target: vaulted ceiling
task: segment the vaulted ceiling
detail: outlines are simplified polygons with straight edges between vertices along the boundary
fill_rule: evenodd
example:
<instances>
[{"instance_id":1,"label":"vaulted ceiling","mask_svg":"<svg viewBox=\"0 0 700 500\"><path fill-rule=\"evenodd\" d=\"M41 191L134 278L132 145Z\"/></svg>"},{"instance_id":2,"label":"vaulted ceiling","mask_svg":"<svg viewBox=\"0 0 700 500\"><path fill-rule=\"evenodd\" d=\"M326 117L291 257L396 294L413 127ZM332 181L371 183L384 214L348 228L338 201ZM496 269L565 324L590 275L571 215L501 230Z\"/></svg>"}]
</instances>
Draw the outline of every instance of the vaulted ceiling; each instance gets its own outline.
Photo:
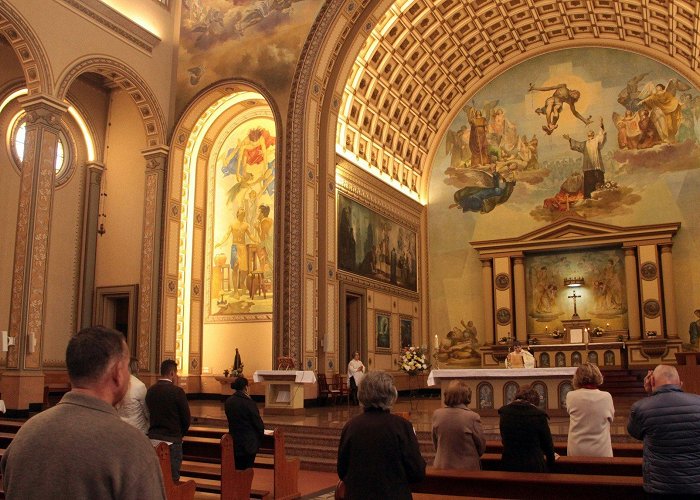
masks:
<instances>
[{"instance_id":1,"label":"vaulted ceiling","mask_svg":"<svg viewBox=\"0 0 700 500\"><path fill-rule=\"evenodd\" d=\"M376 24L357 57L345 86L338 123L335 151L389 183L425 203L431 161L443 133L462 105L485 83L509 67L528 58L556 48L585 44L606 45L642 52L673 66L687 75L697 72L700 42L700 2L685 0L397 0Z\"/></svg>"}]
</instances>

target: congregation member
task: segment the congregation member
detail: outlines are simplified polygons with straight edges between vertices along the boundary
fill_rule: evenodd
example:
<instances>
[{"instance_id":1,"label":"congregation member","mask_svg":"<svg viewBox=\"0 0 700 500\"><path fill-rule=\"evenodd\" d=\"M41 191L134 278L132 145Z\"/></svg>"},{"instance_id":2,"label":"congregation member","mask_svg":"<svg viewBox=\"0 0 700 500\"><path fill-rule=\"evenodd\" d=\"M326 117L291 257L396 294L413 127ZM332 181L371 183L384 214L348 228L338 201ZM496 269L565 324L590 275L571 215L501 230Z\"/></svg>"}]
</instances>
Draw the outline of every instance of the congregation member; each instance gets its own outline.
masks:
<instances>
[{"instance_id":1,"label":"congregation member","mask_svg":"<svg viewBox=\"0 0 700 500\"><path fill-rule=\"evenodd\" d=\"M129 388L126 394L120 403L116 407L119 415L123 420L140 430L147 435L149 428L149 418L148 409L145 400L147 389L144 383L136 377L138 370L138 360L132 357L129 364L130 376Z\"/></svg>"},{"instance_id":2,"label":"congregation member","mask_svg":"<svg viewBox=\"0 0 700 500\"><path fill-rule=\"evenodd\" d=\"M446 407L438 409L432 415L432 438L436 451L433 467L441 469L481 470L480 458L486 450L486 441L479 414L467 408L471 401L472 391L464 380L452 380L445 389L444 400Z\"/></svg>"},{"instance_id":3,"label":"congregation member","mask_svg":"<svg viewBox=\"0 0 700 500\"><path fill-rule=\"evenodd\" d=\"M423 480L425 473L426 463L420 453L418 441L414 430L409 421L399 416L391 414L390 410L398 395L391 375L382 371L374 371L368 373L358 387L358 396L363 412L346 423L342 431L338 450L337 471L346 488L346 496L347 500L366 499L412 499L409 484Z\"/></svg>"},{"instance_id":4,"label":"congregation member","mask_svg":"<svg viewBox=\"0 0 700 500\"><path fill-rule=\"evenodd\" d=\"M11 500L62 499L119 500L165 499L165 492L157 455L144 434L121 419L114 407L124 396L129 386L129 352L122 333L103 327L91 327L82 330L71 338L66 349L66 365L72 388L57 405L29 419L20 429L3 455L1 466L5 498Z\"/></svg>"},{"instance_id":5,"label":"congregation member","mask_svg":"<svg viewBox=\"0 0 700 500\"><path fill-rule=\"evenodd\" d=\"M610 428L615 413L612 396L608 393L599 389L603 382L603 377L598 367L594 364L586 362L578 367L572 381L575 390L569 392L566 397L566 405L570 420L567 444L567 455L574 456L613 457Z\"/></svg>"},{"instance_id":6,"label":"congregation member","mask_svg":"<svg viewBox=\"0 0 700 500\"><path fill-rule=\"evenodd\" d=\"M540 401L540 396L535 390L528 386L524 386L518 390L512 403L502 407L498 410L500 418L499 423L503 447L501 468L506 471L535 472L547 472L554 464L556 457L554 450L552 437L548 422L548 415L537 406Z\"/></svg>"},{"instance_id":7,"label":"congregation member","mask_svg":"<svg viewBox=\"0 0 700 500\"><path fill-rule=\"evenodd\" d=\"M700 496L700 395L685 393L676 368L668 365L659 365L652 371L650 370L644 380L644 388L651 396L632 404L627 427L630 436L643 441L643 470L644 490L650 495L669 496L686 498Z\"/></svg>"},{"instance_id":8,"label":"congregation member","mask_svg":"<svg viewBox=\"0 0 700 500\"><path fill-rule=\"evenodd\" d=\"M365 368L360 358L360 353L356 351L353 356L348 365L348 378L350 390L349 396L351 404L358 404L357 394L358 386L365 374Z\"/></svg>"},{"instance_id":9,"label":"congregation member","mask_svg":"<svg viewBox=\"0 0 700 500\"><path fill-rule=\"evenodd\" d=\"M240 470L252 468L264 434L264 426L256 404L248 394L249 383L245 377L237 377L230 387L236 392L225 401L225 413L228 421L229 433L233 437L235 469Z\"/></svg>"},{"instance_id":10,"label":"congregation member","mask_svg":"<svg viewBox=\"0 0 700 500\"><path fill-rule=\"evenodd\" d=\"M160 369L161 376L156 383L149 387L146 396L146 402L150 415L150 425L148 435L154 445L164 441L169 445L171 465L172 480L178 482L180 474L180 467L183 459L182 440L190 425L190 411L186 395L183 389L175 384L177 377L177 363L173 360L167 359L162 362Z\"/></svg>"}]
</instances>

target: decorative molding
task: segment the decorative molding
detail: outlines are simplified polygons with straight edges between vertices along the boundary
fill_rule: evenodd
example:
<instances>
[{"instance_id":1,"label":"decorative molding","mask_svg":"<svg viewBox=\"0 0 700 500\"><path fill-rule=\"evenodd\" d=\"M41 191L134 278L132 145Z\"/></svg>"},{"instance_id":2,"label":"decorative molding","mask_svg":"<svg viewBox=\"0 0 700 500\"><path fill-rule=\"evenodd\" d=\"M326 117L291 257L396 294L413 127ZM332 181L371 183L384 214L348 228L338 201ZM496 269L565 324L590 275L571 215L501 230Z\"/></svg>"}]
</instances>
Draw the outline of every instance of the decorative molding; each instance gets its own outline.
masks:
<instances>
[{"instance_id":1,"label":"decorative molding","mask_svg":"<svg viewBox=\"0 0 700 500\"><path fill-rule=\"evenodd\" d=\"M640 268L640 274L642 278L647 281L652 281L656 279L658 275L658 268L656 263L648 261L643 263Z\"/></svg>"},{"instance_id":2,"label":"decorative molding","mask_svg":"<svg viewBox=\"0 0 700 500\"><path fill-rule=\"evenodd\" d=\"M494 280L494 284L497 290L507 290L510 286L510 276L505 273L499 273Z\"/></svg>"},{"instance_id":3,"label":"decorative molding","mask_svg":"<svg viewBox=\"0 0 700 500\"><path fill-rule=\"evenodd\" d=\"M83 17L118 36L132 45L149 54L151 54L154 48L160 43L161 39L148 31L108 5L98 0L60 0L65 5Z\"/></svg>"},{"instance_id":4,"label":"decorative molding","mask_svg":"<svg viewBox=\"0 0 700 500\"><path fill-rule=\"evenodd\" d=\"M339 282L349 283L377 291L385 292L390 294L408 299L413 301L420 300L420 292L412 292L412 291L383 282L364 277L363 276L346 271L338 269L336 273L336 276Z\"/></svg>"},{"instance_id":5,"label":"decorative molding","mask_svg":"<svg viewBox=\"0 0 700 500\"><path fill-rule=\"evenodd\" d=\"M659 301L655 299L649 299L644 301L643 306L643 310L645 317L651 319L659 317L661 311L661 307Z\"/></svg>"}]
</instances>

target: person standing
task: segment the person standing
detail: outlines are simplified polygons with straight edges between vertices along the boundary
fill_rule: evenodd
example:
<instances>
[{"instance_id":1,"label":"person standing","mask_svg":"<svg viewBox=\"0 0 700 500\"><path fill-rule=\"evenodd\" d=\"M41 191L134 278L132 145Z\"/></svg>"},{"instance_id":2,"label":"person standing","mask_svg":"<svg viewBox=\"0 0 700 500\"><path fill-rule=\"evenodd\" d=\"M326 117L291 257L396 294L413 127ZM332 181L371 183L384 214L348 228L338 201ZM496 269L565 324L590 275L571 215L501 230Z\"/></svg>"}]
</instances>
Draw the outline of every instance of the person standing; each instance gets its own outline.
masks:
<instances>
[{"instance_id":1,"label":"person standing","mask_svg":"<svg viewBox=\"0 0 700 500\"><path fill-rule=\"evenodd\" d=\"M365 368L360 358L360 353L356 351L353 356L348 365L348 377L350 389L349 397L352 404L358 404L358 400L357 396L358 386L365 374Z\"/></svg>"},{"instance_id":2,"label":"person standing","mask_svg":"<svg viewBox=\"0 0 700 500\"><path fill-rule=\"evenodd\" d=\"M605 171L601 152L605 144L607 137L602 118L600 120L600 129L597 135L593 130L588 130L586 141L578 141L571 138L568 134L564 134L563 138L569 141L570 149L582 153L583 157L583 162L582 167L584 178L584 199L590 199L592 192L605 183L604 175Z\"/></svg>"},{"instance_id":3,"label":"person standing","mask_svg":"<svg viewBox=\"0 0 700 500\"><path fill-rule=\"evenodd\" d=\"M183 457L182 440L190 425L190 410L184 390L175 384L177 377L177 363L173 360L167 359L162 362L160 369L161 376L156 383L149 387L146 396L146 402L150 415L150 425L148 436L153 442L166 442L170 447L171 470L173 481L179 481L179 472Z\"/></svg>"},{"instance_id":4,"label":"person standing","mask_svg":"<svg viewBox=\"0 0 700 500\"><path fill-rule=\"evenodd\" d=\"M119 416L126 422L147 434L149 429L149 415L147 406L145 400L147 389L144 383L136 377L138 370L138 360L132 357L129 364L130 376L129 388L125 396L122 400L116 407Z\"/></svg>"},{"instance_id":5,"label":"person standing","mask_svg":"<svg viewBox=\"0 0 700 500\"><path fill-rule=\"evenodd\" d=\"M518 390L512 403L502 407L498 411L500 418L499 424L503 447L501 465L504 471L537 472L546 472L553 466L556 456L554 452L553 442L548 423L548 414L537 407L541 397L536 391L528 386L524 386Z\"/></svg>"},{"instance_id":6,"label":"person standing","mask_svg":"<svg viewBox=\"0 0 700 500\"><path fill-rule=\"evenodd\" d=\"M438 409L432 415L432 438L436 451L433 467L440 469L481 470L480 459L486 448L486 441L479 415L467 407L471 400L472 392L464 380L452 380L445 391L444 400L446 407Z\"/></svg>"},{"instance_id":7,"label":"person standing","mask_svg":"<svg viewBox=\"0 0 700 500\"><path fill-rule=\"evenodd\" d=\"M248 380L244 377L238 377L231 383L231 387L236 392L225 401L225 412L228 421L229 433L233 437L235 466L237 470L247 469L253 467L256 455L261 443L264 433L264 426L256 404L248 394Z\"/></svg>"},{"instance_id":8,"label":"person standing","mask_svg":"<svg viewBox=\"0 0 700 500\"><path fill-rule=\"evenodd\" d=\"M422 481L425 476L426 463L421 455L415 431L409 421L397 415L390 414L390 410L397 397L397 392L391 375L382 371L374 371L367 374L358 390L358 397L364 411L347 422L342 431L338 450L337 469L338 476L346 486L347 500L368 499L390 499L399 500L412 498L409 483Z\"/></svg>"},{"instance_id":9,"label":"person standing","mask_svg":"<svg viewBox=\"0 0 700 500\"><path fill-rule=\"evenodd\" d=\"M514 351L508 353L505 363L507 368L535 368L535 360L533 355L528 351L522 349L522 345L518 340L513 342Z\"/></svg>"},{"instance_id":10,"label":"person standing","mask_svg":"<svg viewBox=\"0 0 700 500\"><path fill-rule=\"evenodd\" d=\"M575 390L569 392L566 397L566 405L570 420L567 444L567 456L613 457L613 453L611 444L610 427L615 413L612 396L607 392L599 390L599 386L603 384L603 377L598 367L590 363L584 363L577 368L572 382Z\"/></svg>"},{"instance_id":11,"label":"person standing","mask_svg":"<svg viewBox=\"0 0 700 500\"><path fill-rule=\"evenodd\" d=\"M668 365L659 365L652 371L650 370L644 380L644 388L651 396L634 403L631 408L627 428L630 436L643 441L643 471L644 489L647 494L692 496L700 494L700 395L685 393L676 368Z\"/></svg>"},{"instance_id":12,"label":"person standing","mask_svg":"<svg viewBox=\"0 0 700 500\"><path fill-rule=\"evenodd\" d=\"M129 352L122 333L103 327L89 327L80 331L69 340L66 352L66 365L72 388L57 405L29 419L20 429L2 456L1 467L5 498L19 500L48 499L71 500L75 499L112 500L165 499L165 492L158 458L146 436L135 428L120 419L114 407L127 392L129 381Z\"/></svg>"}]
</instances>

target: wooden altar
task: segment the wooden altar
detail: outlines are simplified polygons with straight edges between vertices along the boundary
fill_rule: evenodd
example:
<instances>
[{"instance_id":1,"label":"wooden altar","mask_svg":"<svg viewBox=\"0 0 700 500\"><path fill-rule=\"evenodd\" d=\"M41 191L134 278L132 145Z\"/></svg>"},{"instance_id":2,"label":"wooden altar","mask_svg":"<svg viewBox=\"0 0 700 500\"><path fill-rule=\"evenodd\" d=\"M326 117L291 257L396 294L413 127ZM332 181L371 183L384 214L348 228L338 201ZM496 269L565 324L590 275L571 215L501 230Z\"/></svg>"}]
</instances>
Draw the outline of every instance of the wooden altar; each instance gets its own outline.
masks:
<instances>
[{"instance_id":1,"label":"wooden altar","mask_svg":"<svg viewBox=\"0 0 700 500\"><path fill-rule=\"evenodd\" d=\"M494 415L500 407L511 402L518 388L525 385L530 385L539 392L542 400L541 407L551 415L566 415L565 400L567 393L573 389L571 381L576 367L562 367L558 368L508 369L440 369L432 370L428 377L428 386L439 386L442 393L452 379L464 379L472 391L472 401L468 407L483 415Z\"/></svg>"},{"instance_id":2,"label":"wooden altar","mask_svg":"<svg viewBox=\"0 0 700 500\"><path fill-rule=\"evenodd\" d=\"M303 384L312 384L316 383L316 378L313 371L275 370L257 370L253 376L254 382L261 382L265 384L265 414L281 414L292 415L303 414L304 410L304 393Z\"/></svg>"}]
</instances>

